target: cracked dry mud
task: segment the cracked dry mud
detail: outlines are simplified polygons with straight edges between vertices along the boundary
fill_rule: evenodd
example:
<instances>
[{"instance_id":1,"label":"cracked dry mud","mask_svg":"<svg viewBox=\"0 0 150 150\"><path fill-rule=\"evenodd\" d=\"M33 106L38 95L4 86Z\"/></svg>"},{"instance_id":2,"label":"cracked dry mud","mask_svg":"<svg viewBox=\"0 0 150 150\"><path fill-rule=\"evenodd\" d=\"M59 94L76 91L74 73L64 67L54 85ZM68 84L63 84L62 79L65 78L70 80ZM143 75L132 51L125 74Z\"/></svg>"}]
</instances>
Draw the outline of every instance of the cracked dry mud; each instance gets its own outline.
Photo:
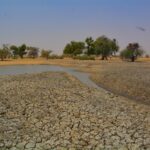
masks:
<instances>
[{"instance_id":1,"label":"cracked dry mud","mask_svg":"<svg viewBox=\"0 0 150 150\"><path fill-rule=\"evenodd\" d=\"M73 150L78 149L84 149L99 150L103 149L110 150L108 149L133 150L150 150L150 115L149 106L138 104L127 99L110 93L102 89L95 89L89 88L82 84L77 80L75 78L64 73L40 73L42 74L37 74L10 76L0 77L0 150L49 150L54 149L58 150L65 149Z\"/></svg>"}]
</instances>

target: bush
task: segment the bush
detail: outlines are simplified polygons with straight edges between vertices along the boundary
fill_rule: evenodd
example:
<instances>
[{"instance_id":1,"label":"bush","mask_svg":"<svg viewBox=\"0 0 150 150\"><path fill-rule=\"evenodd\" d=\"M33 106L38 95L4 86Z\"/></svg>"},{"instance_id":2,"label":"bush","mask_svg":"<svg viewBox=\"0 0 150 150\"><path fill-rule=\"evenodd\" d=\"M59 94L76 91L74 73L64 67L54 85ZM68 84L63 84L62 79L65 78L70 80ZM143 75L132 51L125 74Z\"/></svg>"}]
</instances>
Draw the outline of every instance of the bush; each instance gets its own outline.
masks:
<instances>
[{"instance_id":1,"label":"bush","mask_svg":"<svg viewBox=\"0 0 150 150\"><path fill-rule=\"evenodd\" d=\"M85 55L81 56L73 56L73 59L84 60L95 60L95 57L94 56L90 56Z\"/></svg>"},{"instance_id":2,"label":"bush","mask_svg":"<svg viewBox=\"0 0 150 150\"><path fill-rule=\"evenodd\" d=\"M38 57L39 49L40 48L34 47L28 47L28 53L27 54L29 58L34 58Z\"/></svg>"},{"instance_id":3,"label":"bush","mask_svg":"<svg viewBox=\"0 0 150 150\"><path fill-rule=\"evenodd\" d=\"M50 55L49 58L50 59L63 59L64 58L61 54L61 56L53 54L54 55Z\"/></svg>"},{"instance_id":4,"label":"bush","mask_svg":"<svg viewBox=\"0 0 150 150\"><path fill-rule=\"evenodd\" d=\"M41 53L41 57L48 59L49 59L50 55L52 52L51 50L42 50Z\"/></svg>"},{"instance_id":5,"label":"bush","mask_svg":"<svg viewBox=\"0 0 150 150\"><path fill-rule=\"evenodd\" d=\"M75 55L69 54L63 54L62 57L67 58L71 58Z\"/></svg>"},{"instance_id":6,"label":"bush","mask_svg":"<svg viewBox=\"0 0 150 150\"><path fill-rule=\"evenodd\" d=\"M120 57L123 59L131 60L133 62L140 56L142 56L144 52L141 48L140 50L140 45L137 43L129 43L127 47L126 46L126 50L125 48L122 52L121 50Z\"/></svg>"},{"instance_id":7,"label":"bush","mask_svg":"<svg viewBox=\"0 0 150 150\"><path fill-rule=\"evenodd\" d=\"M0 57L1 61L2 61L7 58L9 58L11 54L10 55L10 51L4 48L2 49L0 49Z\"/></svg>"},{"instance_id":8,"label":"bush","mask_svg":"<svg viewBox=\"0 0 150 150\"><path fill-rule=\"evenodd\" d=\"M142 56L143 52L142 50L138 50L134 51L129 49L127 49L123 50L120 54L120 56L124 61L124 59L129 60L131 60L133 63L137 58L138 56Z\"/></svg>"},{"instance_id":9,"label":"bush","mask_svg":"<svg viewBox=\"0 0 150 150\"><path fill-rule=\"evenodd\" d=\"M150 58L150 57L147 53L145 56L145 58Z\"/></svg>"}]
</instances>

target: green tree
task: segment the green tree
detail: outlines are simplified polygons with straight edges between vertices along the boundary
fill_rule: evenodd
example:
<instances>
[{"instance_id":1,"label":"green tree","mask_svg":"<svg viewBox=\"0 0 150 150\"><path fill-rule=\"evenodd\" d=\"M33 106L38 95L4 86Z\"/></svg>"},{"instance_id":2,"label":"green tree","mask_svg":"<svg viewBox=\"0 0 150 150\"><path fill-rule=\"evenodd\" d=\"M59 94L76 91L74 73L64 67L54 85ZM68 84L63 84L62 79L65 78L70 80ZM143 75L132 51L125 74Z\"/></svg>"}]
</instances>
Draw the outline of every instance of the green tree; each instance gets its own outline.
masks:
<instances>
[{"instance_id":1,"label":"green tree","mask_svg":"<svg viewBox=\"0 0 150 150\"><path fill-rule=\"evenodd\" d=\"M10 47L10 48L12 52L14 58L17 58L19 53L19 50L17 46L13 45Z\"/></svg>"},{"instance_id":2,"label":"green tree","mask_svg":"<svg viewBox=\"0 0 150 150\"><path fill-rule=\"evenodd\" d=\"M120 54L121 58L124 59L128 59L132 61L133 62L140 56L142 56L144 52L141 48L139 44L137 43L129 43L127 47L125 47L127 48L123 50Z\"/></svg>"},{"instance_id":3,"label":"green tree","mask_svg":"<svg viewBox=\"0 0 150 150\"><path fill-rule=\"evenodd\" d=\"M51 56L49 55L53 52L50 50L42 50L41 53L41 57L43 57L47 59Z\"/></svg>"},{"instance_id":4,"label":"green tree","mask_svg":"<svg viewBox=\"0 0 150 150\"><path fill-rule=\"evenodd\" d=\"M22 45L18 47L14 45L13 45L9 48L13 51L12 52L15 59L18 55L20 58L24 58L23 57L27 52L26 53L26 48L27 48L25 44L22 44Z\"/></svg>"},{"instance_id":5,"label":"green tree","mask_svg":"<svg viewBox=\"0 0 150 150\"><path fill-rule=\"evenodd\" d=\"M63 54L73 54L73 49L71 44L69 42L65 47L63 51Z\"/></svg>"},{"instance_id":6,"label":"green tree","mask_svg":"<svg viewBox=\"0 0 150 150\"><path fill-rule=\"evenodd\" d=\"M29 47L27 48L28 52L28 57L34 58L38 57L39 49L40 48L34 47Z\"/></svg>"},{"instance_id":7,"label":"green tree","mask_svg":"<svg viewBox=\"0 0 150 150\"><path fill-rule=\"evenodd\" d=\"M119 47L118 43L116 39L112 39L114 40L111 40L110 44L111 46L111 50L112 52L111 51L112 55L114 55L119 51Z\"/></svg>"},{"instance_id":8,"label":"green tree","mask_svg":"<svg viewBox=\"0 0 150 150\"><path fill-rule=\"evenodd\" d=\"M100 36L102 37L98 37L94 43L96 54L96 55L100 55L103 57L100 59L104 60L105 58L107 61L107 57L114 54L115 53L119 50L119 47L116 41L117 40L112 40L105 36Z\"/></svg>"},{"instance_id":9,"label":"green tree","mask_svg":"<svg viewBox=\"0 0 150 150\"><path fill-rule=\"evenodd\" d=\"M0 57L1 61L2 61L7 58L10 57L11 54L9 49L8 45L4 44L2 49L0 49Z\"/></svg>"},{"instance_id":10,"label":"green tree","mask_svg":"<svg viewBox=\"0 0 150 150\"><path fill-rule=\"evenodd\" d=\"M92 37L87 37L85 41L86 45L87 52L86 53L87 55L91 55L95 54L94 41Z\"/></svg>"},{"instance_id":11,"label":"green tree","mask_svg":"<svg viewBox=\"0 0 150 150\"><path fill-rule=\"evenodd\" d=\"M82 54L85 47L85 43L84 42L80 42L72 41L66 45L63 51L64 55L65 54L75 55Z\"/></svg>"}]
</instances>

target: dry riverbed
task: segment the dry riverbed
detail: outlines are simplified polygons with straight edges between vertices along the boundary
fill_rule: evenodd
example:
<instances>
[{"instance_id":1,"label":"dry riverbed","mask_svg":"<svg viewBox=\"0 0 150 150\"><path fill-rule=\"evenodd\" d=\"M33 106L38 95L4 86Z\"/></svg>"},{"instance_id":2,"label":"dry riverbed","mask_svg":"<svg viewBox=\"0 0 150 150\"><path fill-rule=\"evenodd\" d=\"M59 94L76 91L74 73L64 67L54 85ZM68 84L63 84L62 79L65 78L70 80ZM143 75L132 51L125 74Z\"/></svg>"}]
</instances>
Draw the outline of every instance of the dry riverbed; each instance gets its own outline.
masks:
<instances>
[{"instance_id":1,"label":"dry riverbed","mask_svg":"<svg viewBox=\"0 0 150 150\"><path fill-rule=\"evenodd\" d=\"M30 74L11 76L0 76L0 146L0 150L46 150L57 149L55 150L68 149L72 150L77 149L89 149L98 150L102 149L139 150L150 150L150 111L148 106L136 103L125 98L110 93L102 89L97 89L89 88L79 82L78 80L71 76L64 73L41 73L39 74Z\"/></svg>"}]
</instances>

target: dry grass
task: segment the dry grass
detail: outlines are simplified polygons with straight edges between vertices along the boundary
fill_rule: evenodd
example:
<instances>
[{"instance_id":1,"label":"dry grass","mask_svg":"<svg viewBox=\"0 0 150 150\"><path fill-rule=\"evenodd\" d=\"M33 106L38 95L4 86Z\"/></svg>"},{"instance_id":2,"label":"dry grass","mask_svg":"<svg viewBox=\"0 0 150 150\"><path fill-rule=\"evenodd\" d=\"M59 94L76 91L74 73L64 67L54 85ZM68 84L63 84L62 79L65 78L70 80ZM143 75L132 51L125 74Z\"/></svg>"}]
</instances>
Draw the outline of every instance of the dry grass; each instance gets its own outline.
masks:
<instances>
[{"instance_id":1,"label":"dry grass","mask_svg":"<svg viewBox=\"0 0 150 150\"><path fill-rule=\"evenodd\" d=\"M58 59L48 59L48 60L43 58L39 58L33 59L29 58L26 58L22 59L10 59L2 61L0 61L0 65L17 65L34 64L56 64L66 66L74 66L79 65L78 67L82 66L82 64L87 66L90 65L99 65L100 61L98 60L100 60L100 58L96 58L96 60L75 60L70 58ZM120 58L116 57L112 57L111 59L110 57L108 61L101 61L102 62L109 62L107 63L114 62L123 62ZM150 62L150 58L140 58L135 62Z\"/></svg>"}]
</instances>

